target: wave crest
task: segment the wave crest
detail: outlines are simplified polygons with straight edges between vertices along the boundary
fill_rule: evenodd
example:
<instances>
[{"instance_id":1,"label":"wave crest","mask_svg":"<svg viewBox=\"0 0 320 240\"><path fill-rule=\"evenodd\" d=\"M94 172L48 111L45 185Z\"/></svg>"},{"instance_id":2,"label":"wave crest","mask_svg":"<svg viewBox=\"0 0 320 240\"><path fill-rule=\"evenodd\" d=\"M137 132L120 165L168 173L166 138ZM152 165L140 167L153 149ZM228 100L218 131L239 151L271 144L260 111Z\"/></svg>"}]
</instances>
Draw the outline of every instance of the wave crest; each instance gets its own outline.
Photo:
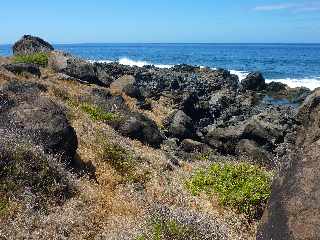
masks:
<instances>
[{"instance_id":1,"label":"wave crest","mask_svg":"<svg viewBox=\"0 0 320 240\"><path fill-rule=\"evenodd\" d=\"M268 83L273 82L280 82L285 84L292 88L301 87L306 87L312 90L313 90L320 87L320 77L307 77L305 78L294 78L272 79L266 79L267 84ZM97 60L99 61L89 60L89 62L109 63L116 62L117 62L123 65L133 66L144 67L142 66L153 65L159 68L170 68L174 66L174 65L159 64L155 64L145 61L133 60L129 58L125 57L122 58L121 57L118 61L104 60ZM229 70L231 74L237 75L238 76L240 81L241 81L246 78L249 73L248 71ZM214 69L216 68L211 68Z\"/></svg>"}]
</instances>

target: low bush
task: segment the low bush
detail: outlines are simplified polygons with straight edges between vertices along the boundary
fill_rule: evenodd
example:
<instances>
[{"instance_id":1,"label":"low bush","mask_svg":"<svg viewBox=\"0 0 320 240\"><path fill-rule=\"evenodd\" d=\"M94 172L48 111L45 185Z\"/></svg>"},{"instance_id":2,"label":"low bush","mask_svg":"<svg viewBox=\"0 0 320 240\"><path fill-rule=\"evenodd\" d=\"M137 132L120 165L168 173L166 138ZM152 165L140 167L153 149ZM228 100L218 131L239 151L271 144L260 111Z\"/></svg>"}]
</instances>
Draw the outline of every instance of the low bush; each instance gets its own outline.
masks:
<instances>
[{"instance_id":1,"label":"low bush","mask_svg":"<svg viewBox=\"0 0 320 240\"><path fill-rule=\"evenodd\" d=\"M48 55L45 53L34 53L36 54L24 55L20 55L14 56L14 57L13 61L16 63L30 63L38 65L42 67L46 67L48 64Z\"/></svg>"},{"instance_id":2,"label":"low bush","mask_svg":"<svg viewBox=\"0 0 320 240\"><path fill-rule=\"evenodd\" d=\"M272 174L256 166L245 163L234 164L228 163L214 163L209 169L196 172L186 184L188 189L195 195L199 194L200 192L204 192L210 195L213 194L217 194L219 203L223 206L235 208L240 213L244 213L250 218L259 218L266 203L269 198L271 191L271 186Z\"/></svg>"}]
</instances>

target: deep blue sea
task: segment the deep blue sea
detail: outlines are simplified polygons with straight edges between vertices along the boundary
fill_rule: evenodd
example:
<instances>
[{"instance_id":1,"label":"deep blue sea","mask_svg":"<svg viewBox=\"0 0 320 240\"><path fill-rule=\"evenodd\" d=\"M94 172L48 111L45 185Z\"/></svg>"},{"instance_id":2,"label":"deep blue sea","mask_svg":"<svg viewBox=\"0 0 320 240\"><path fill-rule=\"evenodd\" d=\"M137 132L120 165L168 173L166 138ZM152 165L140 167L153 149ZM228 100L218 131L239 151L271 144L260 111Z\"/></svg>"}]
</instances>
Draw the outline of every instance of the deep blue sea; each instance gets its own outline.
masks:
<instances>
[{"instance_id":1,"label":"deep blue sea","mask_svg":"<svg viewBox=\"0 0 320 240\"><path fill-rule=\"evenodd\" d=\"M281 81L293 87L298 86L305 86L313 89L320 86L320 44L61 44L53 46L57 49L72 53L86 59L96 61L117 61L123 64L142 66L152 64L162 67L169 67L172 65L185 63L194 65L205 66L213 68L225 68L238 75L242 80L249 71L261 71L264 75L267 81ZM11 55L10 45L0 45L0 55L4 56Z\"/></svg>"}]
</instances>

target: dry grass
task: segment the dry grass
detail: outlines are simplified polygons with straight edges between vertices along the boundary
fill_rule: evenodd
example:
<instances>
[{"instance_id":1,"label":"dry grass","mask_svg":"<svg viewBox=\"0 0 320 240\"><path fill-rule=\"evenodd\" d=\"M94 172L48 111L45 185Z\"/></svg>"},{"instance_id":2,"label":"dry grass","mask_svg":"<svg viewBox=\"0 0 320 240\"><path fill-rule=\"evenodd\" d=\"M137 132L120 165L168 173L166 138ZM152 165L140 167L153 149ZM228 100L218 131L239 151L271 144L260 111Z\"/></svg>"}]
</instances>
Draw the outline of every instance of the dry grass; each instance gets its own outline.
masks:
<instances>
[{"instance_id":1,"label":"dry grass","mask_svg":"<svg viewBox=\"0 0 320 240\"><path fill-rule=\"evenodd\" d=\"M76 181L77 195L66 201L63 205L53 207L46 213L34 213L27 209L19 210L11 222L12 229L0 225L0 240L4 235L8 239L124 239L132 240L150 231L150 218L158 212L159 207L168 209L172 218L187 223L191 219L204 220L198 222L197 228L203 231L208 230L207 234L214 234L212 230L228 239L253 239L255 232L255 223L249 225L244 217L233 212L220 208L214 198L202 195L196 197L191 195L185 187L185 180L189 178L194 170L208 166L211 162L205 161L183 162L181 167L173 171L168 170L166 166L170 160L167 154L160 149L154 149L144 145L140 142L121 136L108 125L98 121L94 121L78 107L69 106L67 102L90 92L91 86L72 81L58 80L53 72L43 68L43 78L38 80L47 85L48 91L44 94L52 100L65 106L68 112L69 119L77 134L79 145L77 153L80 160L86 163L92 163L96 169L96 180L83 176ZM119 171L104 157L105 143L120 146L132 155L134 159L134 171L147 172L147 176L140 181L124 181L124 173ZM152 101L153 110L144 112L161 126L164 118L172 111L170 99L163 97L158 101ZM127 103L136 110L134 100L125 97Z\"/></svg>"}]
</instances>

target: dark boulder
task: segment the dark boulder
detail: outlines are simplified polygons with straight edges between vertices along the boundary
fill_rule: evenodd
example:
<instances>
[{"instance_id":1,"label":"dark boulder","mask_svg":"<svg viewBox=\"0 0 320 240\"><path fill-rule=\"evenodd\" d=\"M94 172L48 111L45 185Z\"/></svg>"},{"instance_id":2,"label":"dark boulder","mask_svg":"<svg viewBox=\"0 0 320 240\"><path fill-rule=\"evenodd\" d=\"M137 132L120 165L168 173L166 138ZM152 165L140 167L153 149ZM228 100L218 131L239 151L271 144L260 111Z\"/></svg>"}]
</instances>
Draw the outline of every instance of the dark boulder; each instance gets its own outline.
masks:
<instances>
[{"instance_id":1,"label":"dark boulder","mask_svg":"<svg viewBox=\"0 0 320 240\"><path fill-rule=\"evenodd\" d=\"M222 128L223 127L209 126L206 129L205 142L210 146L216 149L220 152L224 154L235 154L237 144L240 140L243 134L244 129L244 125L240 123L239 125L226 127Z\"/></svg>"},{"instance_id":2,"label":"dark boulder","mask_svg":"<svg viewBox=\"0 0 320 240\"><path fill-rule=\"evenodd\" d=\"M168 118L165 122L165 127L166 127L168 131L168 135L171 137L175 137L180 139L193 138L195 136L193 123L192 119L188 116L182 111L178 110L170 116Z\"/></svg>"},{"instance_id":3,"label":"dark boulder","mask_svg":"<svg viewBox=\"0 0 320 240\"><path fill-rule=\"evenodd\" d=\"M16 55L25 55L32 54L40 52L50 52L54 50L54 48L49 43L38 37L36 37L28 35L24 35L20 40L13 45L13 54Z\"/></svg>"},{"instance_id":4,"label":"dark boulder","mask_svg":"<svg viewBox=\"0 0 320 240\"><path fill-rule=\"evenodd\" d=\"M164 139L157 126L154 121L153 121L142 114L138 113L128 113L126 117L125 115L122 120L117 125L115 128L123 135L140 141L153 147L160 147L160 146Z\"/></svg>"},{"instance_id":5,"label":"dark boulder","mask_svg":"<svg viewBox=\"0 0 320 240\"><path fill-rule=\"evenodd\" d=\"M242 155L247 157L254 163L264 167L273 168L275 167L274 163L272 162L273 156L272 154L261 147L254 141L246 139L241 139L243 140L240 140L237 147L237 151L239 155Z\"/></svg>"},{"instance_id":6,"label":"dark boulder","mask_svg":"<svg viewBox=\"0 0 320 240\"><path fill-rule=\"evenodd\" d=\"M270 93L276 93L285 91L287 89L287 85L280 82L272 82L266 85L266 91Z\"/></svg>"},{"instance_id":7,"label":"dark boulder","mask_svg":"<svg viewBox=\"0 0 320 240\"><path fill-rule=\"evenodd\" d=\"M179 64L181 65L176 65L171 68L173 71L182 72L191 72L189 73L196 72L198 70L200 70L200 67L195 66L186 64Z\"/></svg>"},{"instance_id":8,"label":"dark boulder","mask_svg":"<svg viewBox=\"0 0 320 240\"><path fill-rule=\"evenodd\" d=\"M5 69L15 74L19 74L17 75L23 74L25 73L34 75L38 77L42 76L40 71L39 66L35 65L36 64L22 63L10 63L12 64L8 64L2 65Z\"/></svg>"},{"instance_id":9,"label":"dark boulder","mask_svg":"<svg viewBox=\"0 0 320 240\"><path fill-rule=\"evenodd\" d=\"M49 153L62 155L62 159L69 161L74 157L77 147L77 138L74 130L69 123L63 109L58 105L47 98L39 95L43 90L42 85L26 82L10 82L2 88L0 94L1 98L0 103L0 118L1 128L7 130L11 130L20 134L23 138L28 139L35 144L42 146L45 151Z\"/></svg>"},{"instance_id":10,"label":"dark boulder","mask_svg":"<svg viewBox=\"0 0 320 240\"><path fill-rule=\"evenodd\" d=\"M207 147L205 144L197 141L195 141L191 139L184 139L181 143L181 145L180 146L183 151L191 153L192 152L200 152L204 151Z\"/></svg>"},{"instance_id":11,"label":"dark boulder","mask_svg":"<svg viewBox=\"0 0 320 240\"><path fill-rule=\"evenodd\" d=\"M266 86L264 77L263 76L260 72L253 72L255 73L250 73L246 78L241 81L241 88L244 90L254 90L252 91L258 90L256 91L264 90Z\"/></svg>"},{"instance_id":12,"label":"dark boulder","mask_svg":"<svg viewBox=\"0 0 320 240\"><path fill-rule=\"evenodd\" d=\"M132 84L130 84L126 85L123 89L123 91L127 96L138 99L139 100L144 100L144 97L143 97L141 92L139 88L136 86Z\"/></svg>"},{"instance_id":13,"label":"dark boulder","mask_svg":"<svg viewBox=\"0 0 320 240\"><path fill-rule=\"evenodd\" d=\"M257 240L274 239L284 240L291 239L320 239L320 189L319 185L320 179L319 170L320 172L320 166L319 162L320 156L320 91L316 91L315 93L308 97L300 109L297 118L301 125L297 135L295 146L287 157L290 161L282 169L273 184L271 197L267 208L258 229Z\"/></svg>"},{"instance_id":14,"label":"dark boulder","mask_svg":"<svg viewBox=\"0 0 320 240\"><path fill-rule=\"evenodd\" d=\"M62 73L77 79L82 82L91 84L95 84L101 86L106 86L110 85L109 79L99 79L97 74L94 65L86 61L79 58L75 57L70 54L62 52L54 52L50 55L49 62L49 66L58 73ZM106 80L106 82L102 81Z\"/></svg>"}]
</instances>

